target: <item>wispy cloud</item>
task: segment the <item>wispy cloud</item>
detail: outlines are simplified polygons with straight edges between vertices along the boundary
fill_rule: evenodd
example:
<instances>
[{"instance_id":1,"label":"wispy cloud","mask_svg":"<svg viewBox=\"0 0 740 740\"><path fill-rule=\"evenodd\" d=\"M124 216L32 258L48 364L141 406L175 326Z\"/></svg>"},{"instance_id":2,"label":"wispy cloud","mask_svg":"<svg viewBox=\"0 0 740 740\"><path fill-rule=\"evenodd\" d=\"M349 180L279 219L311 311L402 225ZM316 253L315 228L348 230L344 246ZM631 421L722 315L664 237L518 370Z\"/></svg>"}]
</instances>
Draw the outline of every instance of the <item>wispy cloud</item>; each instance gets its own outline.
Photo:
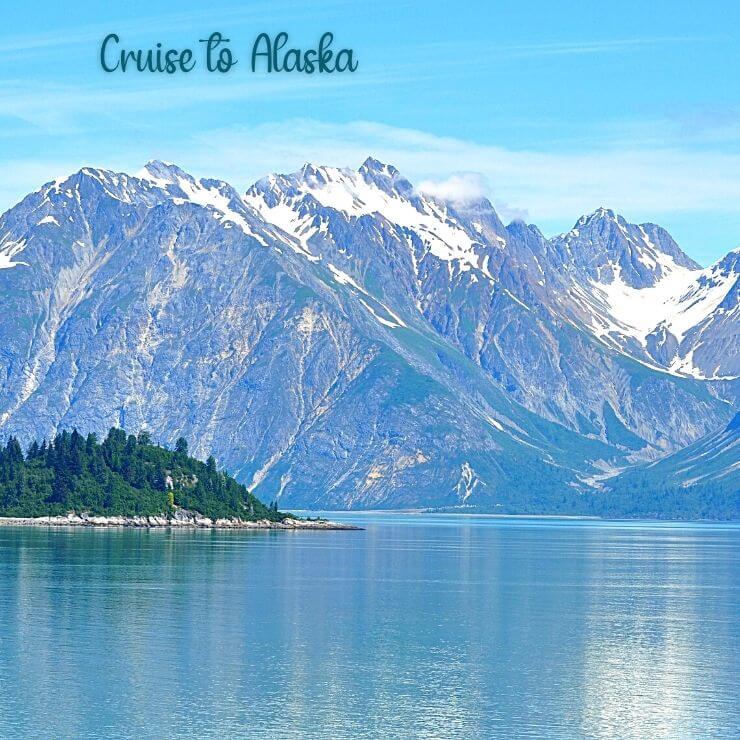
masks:
<instances>
[{"instance_id":1,"label":"wispy cloud","mask_svg":"<svg viewBox=\"0 0 740 740\"><path fill-rule=\"evenodd\" d=\"M363 121L340 124L301 119L246 127L236 127L195 135L188 148L180 151L186 165L213 172L242 185L270 170L292 171L308 161L337 165L357 165L369 154L391 162L418 183L426 181L439 188L474 188L505 200L512 210L528 210L533 220L575 219L581 214L604 204L628 214L655 216L679 212L740 212L740 155L669 147L647 148L626 144L585 151L538 152L487 145L452 137L439 136L423 131Z\"/></svg>"},{"instance_id":2,"label":"wispy cloud","mask_svg":"<svg viewBox=\"0 0 740 740\"><path fill-rule=\"evenodd\" d=\"M692 44L718 40L716 37L680 36L645 36L614 39L587 39L562 42L536 43L501 45L494 47L490 52L495 56L506 56L512 58L547 56L580 55L615 53L638 50L642 48L652 49L657 45Z\"/></svg>"},{"instance_id":3,"label":"wispy cloud","mask_svg":"<svg viewBox=\"0 0 740 740\"><path fill-rule=\"evenodd\" d=\"M464 201L479 198L489 194L490 188L486 180L480 173L472 172L463 172L452 174L440 180L428 179L418 183L417 188L421 191L445 200Z\"/></svg>"},{"instance_id":4,"label":"wispy cloud","mask_svg":"<svg viewBox=\"0 0 740 740\"><path fill-rule=\"evenodd\" d=\"M317 99L338 101L366 95L368 91L389 84L398 85L436 79L433 73L420 75L412 64L399 64L364 71L359 75L307 76L287 75L283 76L241 73L228 77L214 77L202 72L187 78L171 79L106 78L94 83L78 84L35 82L31 85L25 80L0 80L0 119L19 120L32 125L41 133L57 133L61 130L70 131L94 130L100 121L115 118L118 126L125 126L126 118L136 118L138 127L143 112L150 116L154 113L202 108L206 104L227 103L245 103L256 100L293 101Z\"/></svg>"},{"instance_id":5,"label":"wispy cloud","mask_svg":"<svg viewBox=\"0 0 740 740\"><path fill-rule=\"evenodd\" d=\"M330 123L303 118L250 126L238 126L198 133L186 141L175 141L157 151L139 149L133 144L98 161L0 162L0 182L7 183L0 191L23 186L26 193L57 174L88 164L134 171L148 158L157 157L176 162L196 175L223 178L242 190L269 172L293 172L306 162L357 167L369 154L395 165L418 187L445 197L456 198L484 194L491 198L504 218L524 217L550 230L570 227L579 216L604 204L636 221L655 220L669 225L673 217L709 218L712 214L731 214L740 220L740 153L705 151L669 146L662 147L615 143L607 147L553 152L512 149L367 121ZM716 245L723 250L734 244Z\"/></svg>"},{"instance_id":6,"label":"wispy cloud","mask_svg":"<svg viewBox=\"0 0 740 740\"><path fill-rule=\"evenodd\" d=\"M716 43L728 40L728 36L701 36L697 35L667 36L651 35L616 38L604 38L598 39L588 38L530 43L496 43L488 42L484 44L455 41L439 41L418 44L414 47L416 54L436 57L445 52L445 66L457 66L509 60L516 61L546 57L622 54L631 52L636 53L644 52L653 53L656 47L690 45Z\"/></svg>"}]
</instances>

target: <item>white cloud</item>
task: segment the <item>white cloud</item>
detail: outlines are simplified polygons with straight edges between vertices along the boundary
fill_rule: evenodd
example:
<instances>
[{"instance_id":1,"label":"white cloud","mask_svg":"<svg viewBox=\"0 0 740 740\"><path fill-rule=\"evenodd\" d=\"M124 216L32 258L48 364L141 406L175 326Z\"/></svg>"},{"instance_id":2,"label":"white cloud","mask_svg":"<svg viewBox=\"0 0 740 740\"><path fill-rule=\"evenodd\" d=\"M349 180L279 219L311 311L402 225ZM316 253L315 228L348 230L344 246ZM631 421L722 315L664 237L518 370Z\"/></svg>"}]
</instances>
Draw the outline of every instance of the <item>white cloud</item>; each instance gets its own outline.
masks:
<instances>
[{"instance_id":1,"label":"white cloud","mask_svg":"<svg viewBox=\"0 0 740 740\"><path fill-rule=\"evenodd\" d=\"M474 172L465 172L461 173L453 173L449 177L439 180L428 179L420 181L416 187L418 191L429 194L440 199L452 202L462 203L484 197L489 199L493 204L501 219L505 222L509 222L515 219L528 220L529 214L527 209L513 207L505 201L495 196L487 180L482 174Z\"/></svg>"},{"instance_id":2,"label":"white cloud","mask_svg":"<svg viewBox=\"0 0 740 740\"><path fill-rule=\"evenodd\" d=\"M491 192L505 201L507 208L516 213L527 211L533 221L574 220L580 215L605 205L632 217L655 218L672 213L737 213L740 209L740 154L666 147L662 148L612 144L607 148L578 151L545 152L513 149L432 134L422 131L362 121L338 124L298 119L284 122L232 128L197 135L188 149L162 153L190 167L228 180L241 187L270 171L294 171L307 161L340 166L358 166L368 154L394 165L415 184L451 193Z\"/></svg>"},{"instance_id":3,"label":"white cloud","mask_svg":"<svg viewBox=\"0 0 740 740\"><path fill-rule=\"evenodd\" d=\"M440 199L456 202L461 202L477 199L489 195L489 187L485 179L481 174L473 172L464 172L451 175L443 180L424 180L418 183L417 189L423 193L427 193Z\"/></svg>"}]
</instances>

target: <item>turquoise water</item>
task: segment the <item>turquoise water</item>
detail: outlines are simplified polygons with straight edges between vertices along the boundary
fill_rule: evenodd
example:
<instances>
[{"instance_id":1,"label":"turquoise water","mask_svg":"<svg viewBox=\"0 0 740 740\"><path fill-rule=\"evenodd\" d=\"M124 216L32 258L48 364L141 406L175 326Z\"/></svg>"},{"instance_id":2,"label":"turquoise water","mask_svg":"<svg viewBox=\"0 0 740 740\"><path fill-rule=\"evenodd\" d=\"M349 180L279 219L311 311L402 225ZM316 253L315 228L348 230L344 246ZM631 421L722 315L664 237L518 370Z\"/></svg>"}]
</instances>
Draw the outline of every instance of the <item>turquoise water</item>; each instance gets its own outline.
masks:
<instances>
[{"instance_id":1,"label":"turquoise water","mask_svg":"<svg viewBox=\"0 0 740 740\"><path fill-rule=\"evenodd\" d=\"M0 528L0 737L386 737L735 737L739 736L740 526L652 524L399 515L344 516L367 527L363 532L253 532Z\"/></svg>"}]
</instances>

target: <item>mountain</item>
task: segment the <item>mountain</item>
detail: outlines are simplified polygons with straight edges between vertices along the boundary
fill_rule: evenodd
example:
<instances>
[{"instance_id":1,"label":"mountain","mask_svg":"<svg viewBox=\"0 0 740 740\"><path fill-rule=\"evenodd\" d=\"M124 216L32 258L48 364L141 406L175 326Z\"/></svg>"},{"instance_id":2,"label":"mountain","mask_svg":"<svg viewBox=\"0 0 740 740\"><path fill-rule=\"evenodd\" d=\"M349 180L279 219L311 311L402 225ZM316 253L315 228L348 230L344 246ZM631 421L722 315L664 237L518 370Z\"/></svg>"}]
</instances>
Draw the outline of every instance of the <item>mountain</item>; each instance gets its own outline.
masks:
<instances>
[{"instance_id":1,"label":"mountain","mask_svg":"<svg viewBox=\"0 0 740 740\"><path fill-rule=\"evenodd\" d=\"M88 168L45 185L0 217L0 374L0 433L28 441L76 426L103 432L112 425L148 430L159 443L187 436L197 457L211 455L264 500L279 499L282 506L355 508L413 506L466 507L498 511L568 511L603 491L602 483L620 470L664 457L726 426L733 413L737 333L732 324L738 297L732 252L715 272L702 270L657 226L635 227L607 211L579 220L575 232L548 241L534 226L517 222L505 227L487 199L454 204L421 193L393 167L370 158L357 170L306 165L297 173L264 177L242 196L225 182L193 177L174 165L153 161L135 176ZM617 280L634 291L651 291L677 275L697 288L693 302L686 290L670 299L683 310L699 303L712 307L680 337L697 343L692 356L723 371L687 372L668 351L650 353L649 331L642 340L624 324L611 333L597 328L617 310L601 294Z\"/></svg>"},{"instance_id":2,"label":"mountain","mask_svg":"<svg viewBox=\"0 0 740 740\"><path fill-rule=\"evenodd\" d=\"M630 270L630 282L642 286L662 278L674 264L685 275L698 268L659 227L634 227L607 210L580 220L579 238L546 240L536 228L518 224L504 228L490 203L484 199L462 205L443 202L417 192L396 169L369 158L357 171L307 165L297 174L266 177L248 190L245 200L268 221L297 235L310 260L329 262L407 321L422 322L461 351L514 400L543 418L607 443L631 434L632 453L645 459L671 451L716 428L729 417L730 408L719 408L703 384L683 383L668 374L645 373L631 358L656 367L657 363L636 347L606 341L591 325L600 308L577 300L598 273L605 282L620 263L638 262L638 236L653 234L654 271ZM661 273L659 258L667 265Z\"/></svg>"},{"instance_id":3,"label":"mountain","mask_svg":"<svg viewBox=\"0 0 740 740\"><path fill-rule=\"evenodd\" d=\"M649 465L626 471L605 486L612 513L621 516L660 516L661 512L669 509L682 518L716 518L737 519L740 515L740 487L737 482L740 471L740 412L724 429L706 436L684 449Z\"/></svg>"},{"instance_id":4,"label":"mountain","mask_svg":"<svg viewBox=\"0 0 740 740\"><path fill-rule=\"evenodd\" d=\"M740 319L740 251L736 249L712 266L694 275L691 282L674 303L675 308L647 338L651 339L657 334L655 347L660 348L660 339L671 335L676 338L677 346L673 358L667 352L664 362L670 361L670 370L691 373L697 377L736 380L740 374L740 348L738 344L738 323Z\"/></svg>"},{"instance_id":5,"label":"mountain","mask_svg":"<svg viewBox=\"0 0 740 740\"><path fill-rule=\"evenodd\" d=\"M732 252L706 271L684 254L665 230L653 224L630 225L622 217L602 208L578 221L571 231L547 242L548 260L567 275L565 290L560 289L560 304L564 313L589 330L602 341L646 363L663 368L674 374L706 379L735 380L740 374L740 342L736 328L738 297L738 252Z\"/></svg>"}]
</instances>

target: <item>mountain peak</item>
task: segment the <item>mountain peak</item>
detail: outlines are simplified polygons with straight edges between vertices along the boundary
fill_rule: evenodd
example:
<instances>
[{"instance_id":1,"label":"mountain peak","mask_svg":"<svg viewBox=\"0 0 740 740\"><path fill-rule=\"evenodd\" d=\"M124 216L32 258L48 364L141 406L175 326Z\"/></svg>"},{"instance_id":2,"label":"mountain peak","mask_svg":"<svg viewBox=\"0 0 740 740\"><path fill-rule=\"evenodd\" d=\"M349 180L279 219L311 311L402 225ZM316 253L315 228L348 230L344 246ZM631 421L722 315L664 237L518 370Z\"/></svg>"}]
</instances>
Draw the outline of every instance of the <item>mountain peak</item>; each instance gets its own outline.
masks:
<instances>
[{"instance_id":1,"label":"mountain peak","mask_svg":"<svg viewBox=\"0 0 740 740\"><path fill-rule=\"evenodd\" d=\"M629 222L610 208L600 207L591 213L581 217L570 231L551 240L556 250L568 261L587 272L590 278L604 284L623 284L635 290L653 286L668 276L673 275L683 278L689 271L700 269L698 265L682 251L667 231L652 223L635 224Z\"/></svg>"},{"instance_id":2,"label":"mountain peak","mask_svg":"<svg viewBox=\"0 0 740 740\"><path fill-rule=\"evenodd\" d=\"M92 179L101 182L120 176L106 169L89 166L83 166L78 170L70 174L58 178L51 183L51 186L57 189L65 184L72 183L78 183L85 179ZM121 173L120 177L128 177Z\"/></svg>"},{"instance_id":3,"label":"mountain peak","mask_svg":"<svg viewBox=\"0 0 740 740\"><path fill-rule=\"evenodd\" d=\"M544 241L545 238L542 232L536 224L529 224L524 220L520 218L514 218L505 229L510 233L515 234L523 238L527 235L532 235L536 238L540 239Z\"/></svg>"},{"instance_id":4,"label":"mountain peak","mask_svg":"<svg viewBox=\"0 0 740 740\"><path fill-rule=\"evenodd\" d=\"M193 181L194 178L178 166L172 163L155 159L147 162L140 171L136 173L136 177L146 180L163 187L173 184L177 184L180 180Z\"/></svg>"},{"instance_id":5,"label":"mountain peak","mask_svg":"<svg viewBox=\"0 0 740 740\"><path fill-rule=\"evenodd\" d=\"M300 173L303 179L321 185L325 184L327 181L327 168L321 166L317 166L307 161L301 168Z\"/></svg>"},{"instance_id":6,"label":"mountain peak","mask_svg":"<svg viewBox=\"0 0 740 740\"><path fill-rule=\"evenodd\" d=\"M170 168L181 169L173 163L164 160L160 160L155 158L147 161L144 168L155 168L153 169L162 168Z\"/></svg>"},{"instance_id":7,"label":"mountain peak","mask_svg":"<svg viewBox=\"0 0 740 740\"><path fill-rule=\"evenodd\" d=\"M370 173L378 175L388 174L386 175L396 176L399 174L398 170L392 165L383 163L369 155L357 171L361 174Z\"/></svg>"},{"instance_id":8,"label":"mountain peak","mask_svg":"<svg viewBox=\"0 0 740 740\"><path fill-rule=\"evenodd\" d=\"M369 156L358 169L358 173L365 182L376 187L390 195L397 195L408 198L414 195L414 189L410 182L404 177L400 173L393 165L385 164Z\"/></svg>"},{"instance_id":9,"label":"mountain peak","mask_svg":"<svg viewBox=\"0 0 740 740\"><path fill-rule=\"evenodd\" d=\"M575 224L574 229L578 229L586 226L593 225L604 222L610 222L618 225L624 222L624 218L611 209L601 206L589 214L581 216Z\"/></svg>"},{"instance_id":10,"label":"mountain peak","mask_svg":"<svg viewBox=\"0 0 740 740\"><path fill-rule=\"evenodd\" d=\"M131 176L125 173L97 167L83 166L78 170L68 175L61 176L45 184L40 192L46 197L59 198L65 201L72 197L73 192L78 194L85 193L87 200L91 194L103 195L127 202L132 202L139 199L147 200L151 198L150 189L141 187L140 179L136 176Z\"/></svg>"}]
</instances>

